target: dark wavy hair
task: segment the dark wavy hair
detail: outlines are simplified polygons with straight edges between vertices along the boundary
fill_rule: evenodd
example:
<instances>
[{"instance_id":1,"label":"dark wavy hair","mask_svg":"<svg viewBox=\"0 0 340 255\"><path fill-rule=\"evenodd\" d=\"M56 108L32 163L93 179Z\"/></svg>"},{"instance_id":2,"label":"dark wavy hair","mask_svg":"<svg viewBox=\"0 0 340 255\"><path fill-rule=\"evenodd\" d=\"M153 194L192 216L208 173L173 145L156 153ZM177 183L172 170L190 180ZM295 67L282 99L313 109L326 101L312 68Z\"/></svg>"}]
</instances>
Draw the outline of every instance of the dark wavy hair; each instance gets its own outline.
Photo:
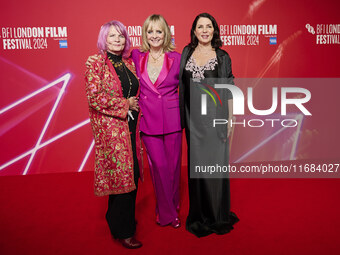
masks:
<instances>
[{"instance_id":1,"label":"dark wavy hair","mask_svg":"<svg viewBox=\"0 0 340 255\"><path fill-rule=\"evenodd\" d=\"M211 15L207 13L202 13L198 15L197 15L192 25L192 27L190 33L191 40L189 44L187 45L192 48L196 48L198 44L198 40L194 32L196 28L197 23L199 18L201 18L201 17L210 19L212 23L214 29L213 36L211 43L212 47L216 49L221 47L222 46L222 42L220 38L220 33L218 25L214 17Z\"/></svg>"}]
</instances>

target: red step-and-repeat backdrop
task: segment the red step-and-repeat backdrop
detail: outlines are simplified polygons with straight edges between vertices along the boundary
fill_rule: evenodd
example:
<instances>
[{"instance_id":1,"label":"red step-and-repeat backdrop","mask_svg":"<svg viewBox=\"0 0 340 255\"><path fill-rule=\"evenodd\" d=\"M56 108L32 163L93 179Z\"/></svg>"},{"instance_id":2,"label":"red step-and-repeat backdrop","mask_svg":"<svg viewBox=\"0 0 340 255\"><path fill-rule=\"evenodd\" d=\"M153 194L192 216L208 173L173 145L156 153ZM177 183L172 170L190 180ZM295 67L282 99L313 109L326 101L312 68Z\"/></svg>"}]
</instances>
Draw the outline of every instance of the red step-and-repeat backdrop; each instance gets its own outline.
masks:
<instances>
[{"instance_id":1,"label":"red step-and-repeat backdrop","mask_svg":"<svg viewBox=\"0 0 340 255\"><path fill-rule=\"evenodd\" d=\"M238 115L232 137L230 163L261 162L277 162L292 161L338 163L340 157L339 142L340 138L339 104L340 86L339 82L340 34L339 2L332 0L319 1L267 0L155 1L105 1L64 1L21 0L1 2L0 15L0 68L1 76L0 99L0 175L14 175L63 172L92 171L94 162L93 139L88 116L88 108L84 86L85 62L88 56L97 52L96 43L100 26L110 20L120 20L127 28L134 49L141 45L141 27L146 17L153 13L162 14L169 23L176 49L179 53L188 42L191 25L196 15L202 12L213 14L219 24L223 47L231 56L236 83L243 92L245 99L245 112ZM248 106L249 87L253 88L252 102L257 110L269 109L277 95L277 106L275 111L268 115L255 114ZM284 96L302 104L288 104L286 115L282 111L285 101ZM284 94L284 88L301 88L301 90ZM182 163L186 164L185 155Z\"/></svg>"}]
</instances>

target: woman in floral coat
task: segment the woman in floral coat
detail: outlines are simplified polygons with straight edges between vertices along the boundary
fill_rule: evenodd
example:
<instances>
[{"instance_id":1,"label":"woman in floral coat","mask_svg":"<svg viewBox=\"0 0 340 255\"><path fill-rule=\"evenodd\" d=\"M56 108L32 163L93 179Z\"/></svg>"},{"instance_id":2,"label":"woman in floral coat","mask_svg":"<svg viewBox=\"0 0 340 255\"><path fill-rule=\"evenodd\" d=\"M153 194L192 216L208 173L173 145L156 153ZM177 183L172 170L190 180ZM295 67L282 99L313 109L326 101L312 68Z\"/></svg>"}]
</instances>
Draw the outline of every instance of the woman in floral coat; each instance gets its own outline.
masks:
<instances>
[{"instance_id":1,"label":"woman in floral coat","mask_svg":"<svg viewBox=\"0 0 340 255\"><path fill-rule=\"evenodd\" d=\"M95 180L94 191L97 196L109 195L109 200L106 218L112 234L117 239L127 248L138 248L143 245L134 238L136 226L135 217L135 205L137 190L138 178L142 176L141 152L139 130L139 108L137 98L139 94L139 82L135 75L135 68L132 60L127 58L130 46L130 42L124 25L117 21L111 21L102 26L99 34L97 46L100 52L96 61L87 69L85 74L86 90L89 106L90 117L95 143Z\"/></svg>"}]
</instances>

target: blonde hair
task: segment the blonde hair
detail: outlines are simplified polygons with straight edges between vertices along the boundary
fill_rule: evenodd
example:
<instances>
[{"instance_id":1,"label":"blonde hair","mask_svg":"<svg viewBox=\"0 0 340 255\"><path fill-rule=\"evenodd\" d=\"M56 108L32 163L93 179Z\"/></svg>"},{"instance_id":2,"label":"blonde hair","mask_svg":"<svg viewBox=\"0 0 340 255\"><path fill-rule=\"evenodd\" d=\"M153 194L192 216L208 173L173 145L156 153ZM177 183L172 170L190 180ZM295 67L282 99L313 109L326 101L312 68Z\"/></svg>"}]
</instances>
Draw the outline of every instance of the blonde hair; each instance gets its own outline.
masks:
<instances>
[{"instance_id":1,"label":"blonde hair","mask_svg":"<svg viewBox=\"0 0 340 255\"><path fill-rule=\"evenodd\" d=\"M173 51L175 47L172 42L171 37L171 33L168 24L162 15L157 14L153 14L148 17L145 21L142 27L142 44L140 49L142 52L146 52L150 50L150 45L148 44L147 37L147 31L151 23L158 23L159 21L161 29L164 31L164 37L163 48L164 52Z\"/></svg>"}]
</instances>

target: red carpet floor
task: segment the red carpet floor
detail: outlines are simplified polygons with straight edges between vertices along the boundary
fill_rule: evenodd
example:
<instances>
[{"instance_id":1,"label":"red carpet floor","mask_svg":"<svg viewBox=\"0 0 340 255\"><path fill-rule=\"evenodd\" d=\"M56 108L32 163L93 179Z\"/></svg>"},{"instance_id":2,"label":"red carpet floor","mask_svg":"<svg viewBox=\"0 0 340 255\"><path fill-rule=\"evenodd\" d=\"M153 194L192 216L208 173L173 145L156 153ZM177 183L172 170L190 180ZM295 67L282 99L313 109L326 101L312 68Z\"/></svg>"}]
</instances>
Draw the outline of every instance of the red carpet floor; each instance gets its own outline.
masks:
<instances>
[{"instance_id":1,"label":"red carpet floor","mask_svg":"<svg viewBox=\"0 0 340 255\"><path fill-rule=\"evenodd\" d=\"M306 254L310 255L331 254L340 254L340 179L317 180L259 179L231 179L232 199L232 208L240 219L231 233L222 236L212 235L200 239L187 232L183 225L179 230L168 227L161 227L155 224L154 211L155 202L149 174L146 174L146 181L139 186L137 202L137 237L145 244L140 250L126 250L112 239L104 217L107 204L107 197L98 198L93 195L93 172L73 173L0 177L0 254L36 255L73 254L159 254L163 255L170 254L178 255L185 254L221 254L225 255L252 254L270 255L285 254ZM185 170L183 170L181 195L182 199L180 216L184 224L188 209L188 202Z\"/></svg>"}]
</instances>

